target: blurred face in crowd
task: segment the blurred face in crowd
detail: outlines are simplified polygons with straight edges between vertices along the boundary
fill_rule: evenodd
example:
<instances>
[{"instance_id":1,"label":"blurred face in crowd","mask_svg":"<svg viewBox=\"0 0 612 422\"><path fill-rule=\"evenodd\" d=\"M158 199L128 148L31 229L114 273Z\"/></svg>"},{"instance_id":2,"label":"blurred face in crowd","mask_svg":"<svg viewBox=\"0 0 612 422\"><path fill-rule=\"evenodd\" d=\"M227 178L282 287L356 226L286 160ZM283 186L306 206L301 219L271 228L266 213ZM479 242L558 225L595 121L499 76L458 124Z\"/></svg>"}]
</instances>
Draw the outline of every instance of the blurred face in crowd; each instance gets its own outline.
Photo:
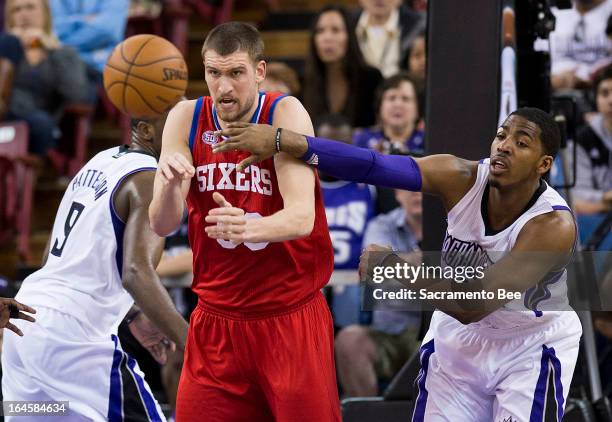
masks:
<instances>
[{"instance_id":1,"label":"blurred face in crowd","mask_svg":"<svg viewBox=\"0 0 612 422\"><path fill-rule=\"evenodd\" d=\"M352 133L350 125L347 124L338 126L333 126L327 123L324 123L319 126L317 130L317 135L323 138L336 140L348 144L352 144Z\"/></svg>"},{"instance_id":2,"label":"blurred face in crowd","mask_svg":"<svg viewBox=\"0 0 612 422\"><path fill-rule=\"evenodd\" d=\"M323 63L328 64L339 62L345 57L348 45L348 36L347 29L341 14L336 11L329 11L320 15L315 29L314 42L317 54Z\"/></svg>"},{"instance_id":3,"label":"blurred face in crowd","mask_svg":"<svg viewBox=\"0 0 612 422\"><path fill-rule=\"evenodd\" d=\"M409 125L414 125L418 117L418 107L415 88L412 83L403 80L397 87L386 90L383 94L379 113L380 117L380 121L383 127L403 128Z\"/></svg>"},{"instance_id":4,"label":"blurred face in crowd","mask_svg":"<svg viewBox=\"0 0 612 422\"><path fill-rule=\"evenodd\" d=\"M290 90L286 83L278 79L271 78L267 77L260 85L259 90L266 92L280 92L290 94Z\"/></svg>"},{"instance_id":5,"label":"blurred face in crowd","mask_svg":"<svg viewBox=\"0 0 612 422\"><path fill-rule=\"evenodd\" d=\"M597 111L602 114L605 120L612 123L612 79L605 79L600 82L597 91L596 99L597 107Z\"/></svg>"},{"instance_id":6,"label":"blurred face in crowd","mask_svg":"<svg viewBox=\"0 0 612 422\"><path fill-rule=\"evenodd\" d=\"M422 217L422 192L414 192L403 190L396 189L395 192L395 197L397 201L400 205L405 211L408 216L414 220L419 221Z\"/></svg>"},{"instance_id":7,"label":"blurred face in crowd","mask_svg":"<svg viewBox=\"0 0 612 422\"><path fill-rule=\"evenodd\" d=\"M410 73L419 79L424 80L426 76L426 49L425 38L421 36L415 39L412 46L410 53L409 60L409 65Z\"/></svg>"},{"instance_id":8,"label":"blurred face in crowd","mask_svg":"<svg viewBox=\"0 0 612 422\"><path fill-rule=\"evenodd\" d=\"M542 131L538 125L522 116L512 115L497 129L497 134L491 146L489 182L490 186L498 188L526 183L530 180L538 179L549 170L552 164L553 157L544 154L544 148L541 138Z\"/></svg>"},{"instance_id":9,"label":"blurred face in crowd","mask_svg":"<svg viewBox=\"0 0 612 422\"><path fill-rule=\"evenodd\" d=\"M9 0L6 5L9 17L10 29L16 28L23 29L31 29L29 28L43 29L47 23L47 15L46 6L42 3L46 0Z\"/></svg>"},{"instance_id":10,"label":"blurred face in crowd","mask_svg":"<svg viewBox=\"0 0 612 422\"><path fill-rule=\"evenodd\" d=\"M393 10L399 6L400 2L399 0L360 0L360 4L364 10L373 16L379 19L384 19L388 18L391 14Z\"/></svg>"},{"instance_id":11,"label":"blurred face in crowd","mask_svg":"<svg viewBox=\"0 0 612 422\"><path fill-rule=\"evenodd\" d=\"M224 122L230 122L248 119L258 97L258 87L265 77L266 66L264 61L254 62L246 51L237 51L223 57L213 50L206 50L204 56L205 78L218 115Z\"/></svg>"}]
</instances>

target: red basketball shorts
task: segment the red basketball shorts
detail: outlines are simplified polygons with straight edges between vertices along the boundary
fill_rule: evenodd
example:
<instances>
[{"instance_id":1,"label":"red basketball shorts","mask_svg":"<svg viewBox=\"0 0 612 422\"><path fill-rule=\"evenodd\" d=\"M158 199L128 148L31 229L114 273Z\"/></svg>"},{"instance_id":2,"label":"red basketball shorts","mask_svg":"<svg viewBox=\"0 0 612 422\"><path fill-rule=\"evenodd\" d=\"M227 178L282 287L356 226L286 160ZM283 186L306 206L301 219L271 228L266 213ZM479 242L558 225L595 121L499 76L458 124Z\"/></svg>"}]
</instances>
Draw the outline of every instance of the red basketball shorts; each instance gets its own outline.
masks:
<instances>
[{"instance_id":1,"label":"red basketball shorts","mask_svg":"<svg viewBox=\"0 0 612 422\"><path fill-rule=\"evenodd\" d=\"M178 390L176 416L178 422L198 421L215 422L314 422L341 421L335 373L333 346L333 325L328 307L322 295L318 293L315 298L298 308L282 314L254 319L237 318L216 312L200 304L191 317L183 367Z\"/></svg>"}]
</instances>

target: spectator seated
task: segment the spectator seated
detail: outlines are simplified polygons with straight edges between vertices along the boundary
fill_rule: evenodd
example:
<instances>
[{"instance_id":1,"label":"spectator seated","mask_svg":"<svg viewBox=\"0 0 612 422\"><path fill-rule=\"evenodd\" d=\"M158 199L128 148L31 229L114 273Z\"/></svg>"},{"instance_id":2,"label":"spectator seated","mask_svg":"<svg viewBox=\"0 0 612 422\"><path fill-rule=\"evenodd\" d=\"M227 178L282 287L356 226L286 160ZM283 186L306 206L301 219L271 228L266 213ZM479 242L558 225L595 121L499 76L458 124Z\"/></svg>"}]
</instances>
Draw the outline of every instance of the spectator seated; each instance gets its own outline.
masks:
<instances>
[{"instance_id":1,"label":"spectator seated","mask_svg":"<svg viewBox=\"0 0 612 422\"><path fill-rule=\"evenodd\" d=\"M417 93L416 84L411 76L405 73L401 73L384 80L376 91L375 102L378 125L370 128L357 129L353 136L353 143L358 146L375 150L384 153L404 153L423 154L425 149L424 140L424 132L417 126L420 119L419 112L420 108Z\"/></svg>"},{"instance_id":2,"label":"spectator seated","mask_svg":"<svg viewBox=\"0 0 612 422\"><path fill-rule=\"evenodd\" d=\"M10 239L17 233L17 250L20 257L24 262L31 259L29 239L31 224L33 190L35 174L34 168L38 160L28 154L28 125L24 122L11 122L7 123L0 123L0 244Z\"/></svg>"}]
</instances>

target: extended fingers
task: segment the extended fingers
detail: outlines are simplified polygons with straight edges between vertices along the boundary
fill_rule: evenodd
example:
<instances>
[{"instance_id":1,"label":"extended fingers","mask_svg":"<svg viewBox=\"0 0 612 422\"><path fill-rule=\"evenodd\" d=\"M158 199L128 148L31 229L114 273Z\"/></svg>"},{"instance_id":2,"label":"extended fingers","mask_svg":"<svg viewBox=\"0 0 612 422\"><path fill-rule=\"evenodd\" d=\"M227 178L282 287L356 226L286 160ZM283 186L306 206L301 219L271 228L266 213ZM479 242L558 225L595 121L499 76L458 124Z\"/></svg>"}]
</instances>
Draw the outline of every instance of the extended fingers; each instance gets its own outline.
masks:
<instances>
[{"instance_id":1,"label":"extended fingers","mask_svg":"<svg viewBox=\"0 0 612 422\"><path fill-rule=\"evenodd\" d=\"M244 241L244 235L246 231L246 224L230 224L222 222L218 222L217 224L210 226L205 226L205 231L209 237L216 239L233 240L237 242L241 242Z\"/></svg>"},{"instance_id":2,"label":"extended fingers","mask_svg":"<svg viewBox=\"0 0 612 422\"><path fill-rule=\"evenodd\" d=\"M220 216L224 215L233 216L244 216L244 210L240 209L242 208L222 206L224 207L215 208L211 209L208 214L210 216Z\"/></svg>"},{"instance_id":3,"label":"extended fingers","mask_svg":"<svg viewBox=\"0 0 612 422\"><path fill-rule=\"evenodd\" d=\"M150 346L149 350L154 359L160 364L165 364L167 358L164 345L160 343Z\"/></svg>"},{"instance_id":4,"label":"extended fingers","mask_svg":"<svg viewBox=\"0 0 612 422\"><path fill-rule=\"evenodd\" d=\"M239 244L245 241L245 236L243 232L237 233L239 232L224 232L222 228L218 228L214 226L210 226L205 229L208 236L213 239L219 239L233 242Z\"/></svg>"},{"instance_id":5,"label":"extended fingers","mask_svg":"<svg viewBox=\"0 0 612 422\"><path fill-rule=\"evenodd\" d=\"M213 152L218 153L218 152L231 151L238 149L242 146L242 137L238 134L232 136L226 137L223 141L216 144L212 146Z\"/></svg>"},{"instance_id":6,"label":"extended fingers","mask_svg":"<svg viewBox=\"0 0 612 422\"><path fill-rule=\"evenodd\" d=\"M221 207L227 208L231 208L232 207L231 203L228 202L223 195L218 192L214 192L212 197L215 202Z\"/></svg>"},{"instance_id":7,"label":"extended fingers","mask_svg":"<svg viewBox=\"0 0 612 422\"><path fill-rule=\"evenodd\" d=\"M214 132L215 135L221 137L229 138L237 136L245 132L248 128L248 126L240 127L234 127L228 126L227 128L217 131Z\"/></svg>"},{"instance_id":8,"label":"extended fingers","mask_svg":"<svg viewBox=\"0 0 612 422\"><path fill-rule=\"evenodd\" d=\"M261 161L259 155L253 154L240 162L236 167L238 171L243 171L252 164Z\"/></svg>"},{"instance_id":9,"label":"extended fingers","mask_svg":"<svg viewBox=\"0 0 612 422\"><path fill-rule=\"evenodd\" d=\"M13 324L9 322L8 321L5 327L6 328L16 333L17 335L22 336L23 336L23 332L16 326Z\"/></svg>"},{"instance_id":10,"label":"extended fingers","mask_svg":"<svg viewBox=\"0 0 612 422\"><path fill-rule=\"evenodd\" d=\"M176 153L173 157L185 170L186 172L192 176L195 172L195 168L194 167L184 155L180 153Z\"/></svg>"},{"instance_id":11,"label":"extended fingers","mask_svg":"<svg viewBox=\"0 0 612 422\"><path fill-rule=\"evenodd\" d=\"M167 162L160 162L158 165L158 173L161 178L162 182L166 185L172 180L174 179L174 174L170 166Z\"/></svg>"},{"instance_id":12,"label":"extended fingers","mask_svg":"<svg viewBox=\"0 0 612 422\"><path fill-rule=\"evenodd\" d=\"M168 157L167 162L172 171L180 176L184 179L190 178L194 175L195 170L191 164L180 154L176 154Z\"/></svg>"},{"instance_id":13,"label":"extended fingers","mask_svg":"<svg viewBox=\"0 0 612 422\"><path fill-rule=\"evenodd\" d=\"M32 317L20 311L17 317L19 319L25 320L30 322L34 322L36 321L35 318Z\"/></svg>"},{"instance_id":14,"label":"extended fingers","mask_svg":"<svg viewBox=\"0 0 612 422\"><path fill-rule=\"evenodd\" d=\"M30 313L37 313L35 309L28 306L19 302L14 299L8 299L8 303L22 311Z\"/></svg>"},{"instance_id":15,"label":"extended fingers","mask_svg":"<svg viewBox=\"0 0 612 422\"><path fill-rule=\"evenodd\" d=\"M215 224L219 224L229 226L243 226L246 224L246 220L244 216L240 215L209 215L204 219L208 223Z\"/></svg>"}]
</instances>

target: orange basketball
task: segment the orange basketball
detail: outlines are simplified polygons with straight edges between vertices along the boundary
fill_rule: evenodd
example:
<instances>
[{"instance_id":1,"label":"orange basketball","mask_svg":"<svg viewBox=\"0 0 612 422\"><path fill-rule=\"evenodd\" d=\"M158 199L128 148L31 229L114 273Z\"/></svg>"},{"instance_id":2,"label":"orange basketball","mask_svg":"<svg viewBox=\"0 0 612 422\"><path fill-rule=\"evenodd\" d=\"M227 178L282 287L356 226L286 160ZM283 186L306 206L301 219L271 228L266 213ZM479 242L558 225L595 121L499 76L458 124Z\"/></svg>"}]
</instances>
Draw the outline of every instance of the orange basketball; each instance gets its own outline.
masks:
<instances>
[{"instance_id":1,"label":"orange basketball","mask_svg":"<svg viewBox=\"0 0 612 422\"><path fill-rule=\"evenodd\" d=\"M181 53L174 45L164 38L148 34L131 36L116 46L106 64L103 74L104 87L109 98L115 106L132 117L145 118L157 117L163 114L178 102L184 94L188 83L188 77L187 66Z\"/></svg>"}]
</instances>

